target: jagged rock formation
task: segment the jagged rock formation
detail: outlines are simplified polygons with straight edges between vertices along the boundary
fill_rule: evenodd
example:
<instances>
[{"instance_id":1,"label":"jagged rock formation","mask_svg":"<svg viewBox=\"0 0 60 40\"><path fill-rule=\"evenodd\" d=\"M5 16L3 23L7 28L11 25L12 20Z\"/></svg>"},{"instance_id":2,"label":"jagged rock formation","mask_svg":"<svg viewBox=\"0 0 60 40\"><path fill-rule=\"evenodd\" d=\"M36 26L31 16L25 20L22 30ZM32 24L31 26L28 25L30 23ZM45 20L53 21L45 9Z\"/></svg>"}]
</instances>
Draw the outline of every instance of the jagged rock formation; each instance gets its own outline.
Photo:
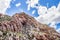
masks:
<instances>
[{"instance_id":1,"label":"jagged rock formation","mask_svg":"<svg viewBox=\"0 0 60 40\"><path fill-rule=\"evenodd\" d=\"M43 24L42 24L38 22L32 17L28 15L23 12L21 13L17 13L11 17L11 19L9 21L5 20L1 22L0 23L0 40L60 40L60 34L56 32L54 28L48 27L47 25Z\"/></svg>"}]
</instances>

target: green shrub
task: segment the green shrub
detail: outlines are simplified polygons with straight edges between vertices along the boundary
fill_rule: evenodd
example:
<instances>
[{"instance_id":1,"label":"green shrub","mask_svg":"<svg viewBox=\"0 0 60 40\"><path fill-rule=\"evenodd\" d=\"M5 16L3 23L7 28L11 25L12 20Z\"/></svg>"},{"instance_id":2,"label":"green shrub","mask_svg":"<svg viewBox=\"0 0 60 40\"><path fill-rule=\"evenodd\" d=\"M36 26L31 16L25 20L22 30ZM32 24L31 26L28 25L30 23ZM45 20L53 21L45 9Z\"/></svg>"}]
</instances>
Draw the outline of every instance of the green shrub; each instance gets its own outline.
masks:
<instances>
[{"instance_id":1,"label":"green shrub","mask_svg":"<svg viewBox=\"0 0 60 40\"><path fill-rule=\"evenodd\" d=\"M11 19L11 17L7 15L4 15L4 17L0 17L0 22L3 21L7 20L8 21L12 20Z\"/></svg>"}]
</instances>

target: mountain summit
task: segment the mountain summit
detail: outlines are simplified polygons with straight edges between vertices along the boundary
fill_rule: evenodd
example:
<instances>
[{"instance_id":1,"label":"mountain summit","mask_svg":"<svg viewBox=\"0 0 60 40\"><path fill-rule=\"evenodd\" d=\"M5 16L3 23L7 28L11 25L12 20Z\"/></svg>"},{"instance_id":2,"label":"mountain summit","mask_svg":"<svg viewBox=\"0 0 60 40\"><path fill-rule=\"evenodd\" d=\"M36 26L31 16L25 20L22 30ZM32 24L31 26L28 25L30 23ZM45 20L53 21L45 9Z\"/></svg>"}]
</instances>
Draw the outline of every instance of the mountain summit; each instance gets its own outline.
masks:
<instances>
[{"instance_id":1,"label":"mountain summit","mask_svg":"<svg viewBox=\"0 0 60 40\"><path fill-rule=\"evenodd\" d=\"M42 24L38 22L32 17L28 15L23 12L21 13L17 13L11 17L9 16L6 17L5 15L3 18L5 17L5 18L9 17L9 21L8 19L6 19L2 21L0 21L0 36L0 40L60 40L60 33L56 32L55 29L48 26L44 24ZM0 16L0 20L2 19Z\"/></svg>"}]
</instances>

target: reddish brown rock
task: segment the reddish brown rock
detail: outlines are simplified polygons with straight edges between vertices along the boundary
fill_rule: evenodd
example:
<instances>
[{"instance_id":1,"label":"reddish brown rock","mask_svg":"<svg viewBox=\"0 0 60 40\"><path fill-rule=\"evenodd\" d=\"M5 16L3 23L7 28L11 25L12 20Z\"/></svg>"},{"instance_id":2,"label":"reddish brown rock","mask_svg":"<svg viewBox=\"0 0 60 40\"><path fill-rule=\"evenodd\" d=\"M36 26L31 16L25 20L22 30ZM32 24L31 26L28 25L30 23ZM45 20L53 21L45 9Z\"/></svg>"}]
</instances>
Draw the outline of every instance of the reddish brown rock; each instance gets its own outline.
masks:
<instances>
[{"instance_id":1,"label":"reddish brown rock","mask_svg":"<svg viewBox=\"0 0 60 40\"><path fill-rule=\"evenodd\" d=\"M23 12L21 13L16 13L16 14L12 16L11 20L7 21L8 20L5 20L1 22L0 23L0 31L5 35L0 37L4 38L2 39L0 38L2 40L4 39L5 36L5 40L9 39L7 40L11 39L12 40L60 40L60 33L56 32L55 29L48 26L44 24L42 24L38 22L32 17L28 15ZM3 32L7 32L7 34L5 33ZM7 39L7 37L8 37L8 38Z\"/></svg>"}]
</instances>

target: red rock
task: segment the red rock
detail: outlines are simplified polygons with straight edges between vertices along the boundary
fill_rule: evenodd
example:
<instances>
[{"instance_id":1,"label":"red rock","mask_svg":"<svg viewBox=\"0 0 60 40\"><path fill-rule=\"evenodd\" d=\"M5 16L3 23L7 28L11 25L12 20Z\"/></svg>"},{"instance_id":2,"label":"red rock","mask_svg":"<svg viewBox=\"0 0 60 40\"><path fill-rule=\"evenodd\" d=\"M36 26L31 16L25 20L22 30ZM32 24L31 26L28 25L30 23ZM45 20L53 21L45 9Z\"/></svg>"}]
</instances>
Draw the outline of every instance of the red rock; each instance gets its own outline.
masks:
<instances>
[{"instance_id":1,"label":"red rock","mask_svg":"<svg viewBox=\"0 0 60 40\"><path fill-rule=\"evenodd\" d=\"M15 33L19 33L18 37L19 36L21 38L18 39L13 36L10 38L14 38L13 37L17 40L33 40L33 38L36 38L36 40L60 40L60 33L58 33L55 31L56 30L52 28L47 26L48 25L42 24L38 22L32 17L28 15L23 12L21 13L17 13L14 15L13 15L11 20L9 21L4 21L0 22L0 30L3 31L11 31L13 35ZM38 33L35 33L36 32ZM17 35L18 34L16 34L16 35ZM8 39L9 39L9 38L8 37Z\"/></svg>"}]
</instances>

